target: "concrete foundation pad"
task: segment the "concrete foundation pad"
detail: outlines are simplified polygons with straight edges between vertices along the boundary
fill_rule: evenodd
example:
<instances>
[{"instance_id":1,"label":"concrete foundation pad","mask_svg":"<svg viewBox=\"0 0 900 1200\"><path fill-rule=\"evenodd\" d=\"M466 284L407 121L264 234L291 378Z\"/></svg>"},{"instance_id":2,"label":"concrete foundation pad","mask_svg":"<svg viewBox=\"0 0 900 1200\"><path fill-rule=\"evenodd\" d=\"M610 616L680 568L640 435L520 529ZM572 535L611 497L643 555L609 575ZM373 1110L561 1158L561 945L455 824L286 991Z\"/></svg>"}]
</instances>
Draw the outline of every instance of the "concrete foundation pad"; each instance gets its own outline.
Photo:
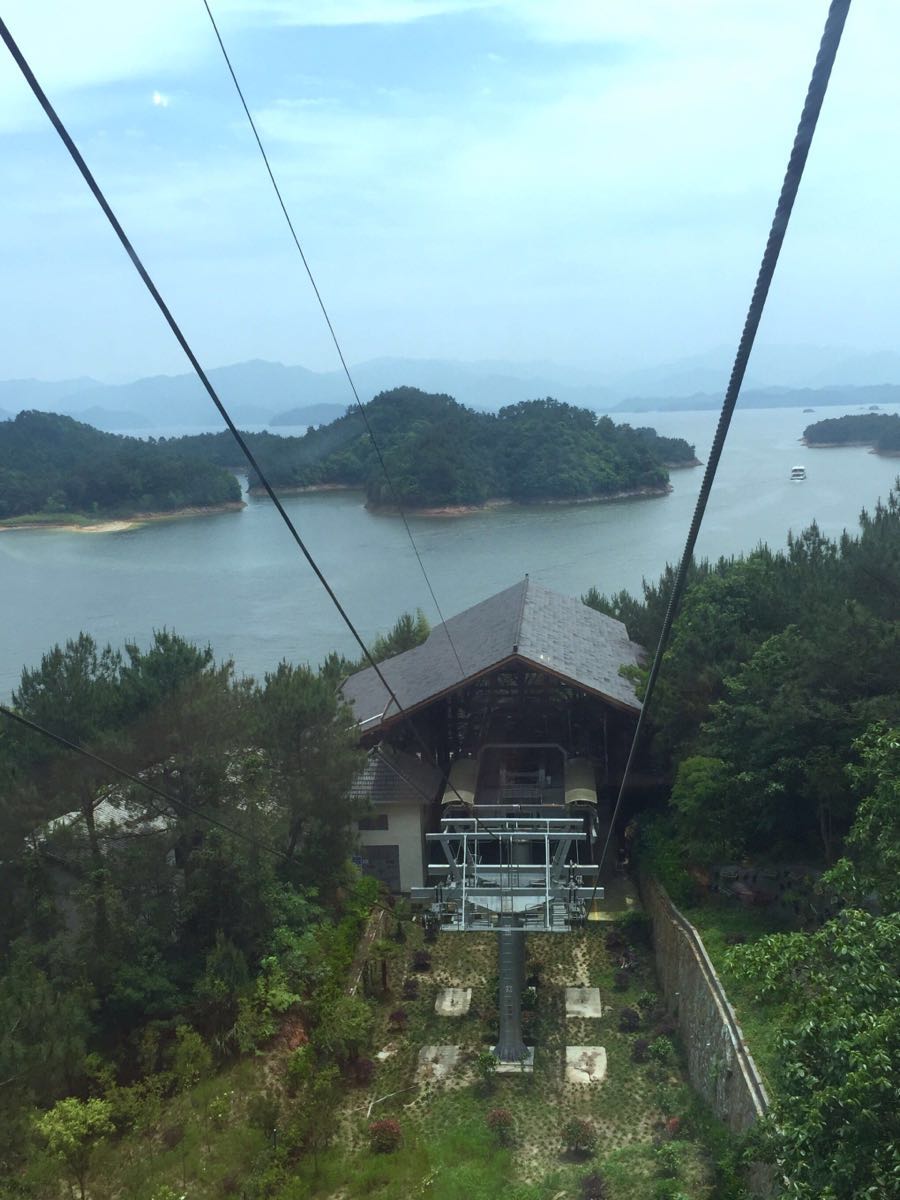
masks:
<instances>
[{"instance_id":1,"label":"concrete foundation pad","mask_svg":"<svg viewBox=\"0 0 900 1200\"><path fill-rule=\"evenodd\" d=\"M514 1075L523 1074L531 1074L534 1070L534 1056L535 1052L533 1047L526 1047L526 1058L520 1062L500 1062L497 1067L496 1072L497 1075L503 1075L510 1074Z\"/></svg>"},{"instance_id":2,"label":"concrete foundation pad","mask_svg":"<svg viewBox=\"0 0 900 1200\"><path fill-rule=\"evenodd\" d=\"M467 1014L470 1007L472 995L472 988L449 987L439 990L435 1002L435 1011L437 1015L448 1017L460 1017Z\"/></svg>"},{"instance_id":3,"label":"concrete foundation pad","mask_svg":"<svg viewBox=\"0 0 900 1200\"><path fill-rule=\"evenodd\" d=\"M566 1082L580 1084L598 1084L605 1078L607 1070L607 1053L603 1046L566 1046Z\"/></svg>"},{"instance_id":4,"label":"concrete foundation pad","mask_svg":"<svg viewBox=\"0 0 900 1200\"><path fill-rule=\"evenodd\" d=\"M458 1066L460 1057L460 1047L456 1045L427 1045L420 1049L418 1057L417 1082L440 1082L446 1079Z\"/></svg>"},{"instance_id":5,"label":"concrete foundation pad","mask_svg":"<svg viewBox=\"0 0 900 1200\"><path fill-rule=\"evenodd\" d=\"M566 1017L600 1018L602 1014L602 1008L599 988L583 987L566 987L565 1006Z\"/></svg>"}]
</instances>

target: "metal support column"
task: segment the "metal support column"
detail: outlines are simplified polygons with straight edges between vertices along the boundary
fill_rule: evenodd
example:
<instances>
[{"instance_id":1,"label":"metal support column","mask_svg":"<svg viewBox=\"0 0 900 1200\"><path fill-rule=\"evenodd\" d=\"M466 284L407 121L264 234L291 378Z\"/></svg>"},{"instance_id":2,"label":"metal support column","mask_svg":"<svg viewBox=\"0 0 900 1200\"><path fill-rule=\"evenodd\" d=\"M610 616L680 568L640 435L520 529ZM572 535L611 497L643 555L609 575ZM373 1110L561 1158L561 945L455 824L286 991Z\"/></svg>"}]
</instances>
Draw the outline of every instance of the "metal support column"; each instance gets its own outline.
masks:
<instances>
[{"instance_id":1,"label":"metal support column","mask_svg":"<svg viewBox=\"0 0 900 1200\"><path fill-rule=\"evenodd\" d=\"M502 1063L522 1063L527 1053L522 1034L521 1004L525 975L525 931L519 918L510 914L498 930L499 1022L499 1040L493 1052Z\"/></svg>"}]
</instances>

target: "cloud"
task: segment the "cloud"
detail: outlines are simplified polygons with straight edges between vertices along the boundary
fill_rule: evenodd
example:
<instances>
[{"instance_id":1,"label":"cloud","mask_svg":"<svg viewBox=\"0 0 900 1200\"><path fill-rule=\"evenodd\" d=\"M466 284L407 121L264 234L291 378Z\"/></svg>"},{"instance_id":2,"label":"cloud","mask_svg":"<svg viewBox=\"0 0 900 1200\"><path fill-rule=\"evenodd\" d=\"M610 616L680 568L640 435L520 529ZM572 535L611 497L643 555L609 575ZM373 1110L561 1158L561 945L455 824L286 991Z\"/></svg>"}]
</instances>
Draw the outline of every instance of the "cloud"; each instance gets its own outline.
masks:
<instances>
[{"instance_id":1,"label":"cloud","mask_svg":"<svg viewBox=\"0 0 900 1200\"><path fill-rule=\"evenodd\" d=\"M152 94L151 100L154 107L169 108L170 100L168 96L156 90Z\"/></svg>"}]
</instances>

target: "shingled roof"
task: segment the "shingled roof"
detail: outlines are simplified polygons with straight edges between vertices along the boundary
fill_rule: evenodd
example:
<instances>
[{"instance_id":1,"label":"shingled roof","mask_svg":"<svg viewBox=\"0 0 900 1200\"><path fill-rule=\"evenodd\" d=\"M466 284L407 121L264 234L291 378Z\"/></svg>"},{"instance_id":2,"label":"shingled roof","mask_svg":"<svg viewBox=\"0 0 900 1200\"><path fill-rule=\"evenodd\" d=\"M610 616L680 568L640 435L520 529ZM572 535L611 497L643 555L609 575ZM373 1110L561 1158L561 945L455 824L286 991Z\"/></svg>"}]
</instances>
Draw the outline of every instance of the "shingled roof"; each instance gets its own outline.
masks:
<instances>
[{"instance_id":1,"label":"shingled roof","mask_svg":"<svg viewBox=\"0 0 900 1200\"><path fill-rule=\"evenodd\" d=\"M577 601L526 579L460 613L432 630L424 644L380 663L380 669L407 713L463 686L468 680L516 660L565 680L619 708L637 713L641 707L631 681L621 676L620 667L639 665L645 652L629 638L624 624ZM397 719L399 711L373 668L368 667L347 678L342 688L344 696L352 704L361 732L369 733ZM453 646L458 654L464 671L462 678Z\"/></svg>"},{"instance_id":2,"label":"shingled roof","mask_svg":"<svg viewBox=\"0 0 900 1200\"><path fill-rule=\"evenodd\" d=\"M363 768L355 778L350 789L352 799L366 801L374 805L395 804L421 804L430 802L437 796L443 782L443 775L438 769L415 758L394 749L385 743L382 749L371 751Z\"/></svg>"}]
</instances>

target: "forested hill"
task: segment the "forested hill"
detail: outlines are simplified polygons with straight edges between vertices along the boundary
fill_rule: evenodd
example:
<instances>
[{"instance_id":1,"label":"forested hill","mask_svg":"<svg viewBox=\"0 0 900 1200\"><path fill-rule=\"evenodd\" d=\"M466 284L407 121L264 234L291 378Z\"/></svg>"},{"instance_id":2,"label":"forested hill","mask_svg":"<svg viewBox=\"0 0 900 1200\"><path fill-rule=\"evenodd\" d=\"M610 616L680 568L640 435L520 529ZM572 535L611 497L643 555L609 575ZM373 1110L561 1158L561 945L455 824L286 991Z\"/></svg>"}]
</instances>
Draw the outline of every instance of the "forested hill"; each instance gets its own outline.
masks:
<instances>
[{"instance_id":1,"label":"forested hill","mask_svg":"<svg viewBox=\"0 0 900 1200\"><path fill-rule=\"evenodd\" d=\"M366 407L366 414L400 501L405 507L476 505L498 496L521 502L582 498L665 488L668 482L667 466L695 465L694 448L682 439L660 438L653 429L634 429L593 412L548 398L511 405L494 414L473 411L444 394L431 394L404 386L376 396ZM394 499L358 409L352 409L337 420L294 439L262 434L247 437L274 485L285 487L336 485L363 487L371 505L390 505ZM179 439L167 444L225 466L233 464L236 452L226 434Z\"/></svg>"},{"instance_id":2,"label":"forested hill","mask_svg":"<svg viewBox=\"0 0 900 1200\"><path fill-rule=\"evenodd\" d=\"M170 512L184 508L208 507L241 500L240 486L232 473L214 464L187 460L174 446L101 432L70 417L28 410L10 421L0 423L0 521L32 514L38 519L66 514L127 516L139 512Z\"/></svg>"},{"instance_id":3,"label":"forested hill","mask_svg":"<svg viewBox=\"0 0 900 1200\"><path fill-rule=\"evenodd\" d=\"M810 446L870 445L879 453L900 454L900 414L860 413L819 421L807 427L804 432L804 442Z\"/></svg>"}]
</instances>

